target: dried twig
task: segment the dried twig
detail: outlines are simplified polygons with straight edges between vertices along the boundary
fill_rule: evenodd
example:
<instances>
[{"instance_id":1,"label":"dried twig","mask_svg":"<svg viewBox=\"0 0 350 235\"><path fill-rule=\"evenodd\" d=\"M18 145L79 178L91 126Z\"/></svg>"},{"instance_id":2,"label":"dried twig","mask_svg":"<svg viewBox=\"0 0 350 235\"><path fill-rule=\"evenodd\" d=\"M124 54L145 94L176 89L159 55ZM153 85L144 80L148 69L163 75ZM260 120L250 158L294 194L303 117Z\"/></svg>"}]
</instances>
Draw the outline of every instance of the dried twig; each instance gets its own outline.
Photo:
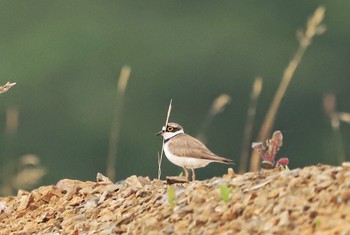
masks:
<instances>
[{"instance_id":1,"label":"dried twig","mask_svg":"<svg viewBox=\"0 0 350 235\"><path fill-rule=\"evenodd\" d=\"M159 154L158 152L158 180L160 180L161 174L161 165L163 154L163 150L164 146L162 143L161 153ZM171 98L169 105L166 119L165 126L166 127L168 123L172 107L172 100Z\"/></svg>"},{"instance_id":2,"label":"dried twig","mask_svg":"<svg viewBox=\"0 0 350 235\"><path fill-rule=\"evenodd\" d=\"M271 182L272 182L273 179L268 179L263 182L258 184L256 184L251 187L247 189L244 189L243 192L247 192L259 189L263 187Z\"/></svg>"},{"instance_id":3,"label":"dried twig","mask_svg":"<svg viewBox=\"0 0 350 235\"><path fill-rule=\"evenodd\" d=\"M261 92L262 88L262 79L263 78L260 77L256 78L253 84L253 88L250 97L250 102L248 110L247 120L244 131L243 138L242 150L240 158L239 169L239 173L244 173L247 169L248 159L249 155L250 145L252 134L253 125L256 111L257 102Z\"/></svg>"},{"instance_id":4,"label":"dried twig","mask_svg":"<svg viewBox=\"0 0 350 235\"><path fill-rule=\"evenodd\" d=\"M320 6L316 10L312 16L308 20L305 30L297 30L297 37L299 42L299 46L293 57L285 70L279 87L276 92L274 97L258 135L258 141L262 141L266 139L270 134L276 117L277 111L280 105L281 101L290 82L306 50L311 43L314 36L319 35L325 32L325 26L321 24L324 17L325 11L325 7ZM257 171L259 167L259 155L254 151L251 158L250 171Z\"/></svg>"},{"instance_id":5,"label":"dried twig","mask_svg":"<svg viewBox=\"0 0 350 235\"><path fill-rule=\"evenodd\" d=\"M125 92L126 88L131 72L131 68L128 66L123 66L120 73L119 79L117 84L116 105L114 112L111 129L110 136L109 147L107 159L107 176L111 181L115 181L116 165L115 167L117 156L117 147L121 121L124 102Z\"/></svg>"}]
</instances>

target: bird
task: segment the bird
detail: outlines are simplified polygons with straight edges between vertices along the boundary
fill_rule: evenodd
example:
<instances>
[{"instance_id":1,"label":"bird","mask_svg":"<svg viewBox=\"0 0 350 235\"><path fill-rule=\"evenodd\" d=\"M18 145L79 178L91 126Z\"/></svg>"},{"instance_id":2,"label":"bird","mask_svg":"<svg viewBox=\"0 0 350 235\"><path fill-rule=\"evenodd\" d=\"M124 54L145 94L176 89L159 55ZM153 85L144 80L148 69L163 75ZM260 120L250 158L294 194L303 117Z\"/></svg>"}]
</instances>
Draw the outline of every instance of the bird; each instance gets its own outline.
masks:
<instances>
[{"instance_id":1,"label":"bird","mask_svg":"<svg viewBox=\"0 0 350 235\"><path fill-rule=\"evenodd\" d=\"M194 169L199 168L205 167L210 163L214 162L226 164L233 164L233 160L218 156L209 150L202 142L188 134L184 133L184 130L182 126L174 122L170 122L165 126L163 126L161 131L155 135L163 135L163 147L165 154L169 161L178 166L182 167L184 171L186 178L189 179L188 169L190 169L192 173L192 181L195 181L195 174Z\"/></svg>"}]
</instances>

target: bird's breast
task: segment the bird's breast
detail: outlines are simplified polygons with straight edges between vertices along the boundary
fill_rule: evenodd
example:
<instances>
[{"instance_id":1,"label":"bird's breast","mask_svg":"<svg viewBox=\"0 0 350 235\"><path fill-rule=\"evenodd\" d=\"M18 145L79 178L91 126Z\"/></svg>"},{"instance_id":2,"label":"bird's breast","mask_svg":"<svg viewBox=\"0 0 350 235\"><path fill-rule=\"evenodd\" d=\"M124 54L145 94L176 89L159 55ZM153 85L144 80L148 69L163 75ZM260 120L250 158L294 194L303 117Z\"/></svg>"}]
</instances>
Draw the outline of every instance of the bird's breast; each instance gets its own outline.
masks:
<instances>
[{"instance_id":1,"label":"bird's breast","mask_svg":"<svg viewBox=\"0 0 350 235\"><path fill-rule=\"evenodd\" d=\"M188 156L179 156L174 153L175 152L170 151L167 143L165 144L164 145L164 150L165 154L169 161L178 166L183 167L190 169L194 169L204 167L213 161L203 159L195 158Z\"/></svg>"}]
</instances>

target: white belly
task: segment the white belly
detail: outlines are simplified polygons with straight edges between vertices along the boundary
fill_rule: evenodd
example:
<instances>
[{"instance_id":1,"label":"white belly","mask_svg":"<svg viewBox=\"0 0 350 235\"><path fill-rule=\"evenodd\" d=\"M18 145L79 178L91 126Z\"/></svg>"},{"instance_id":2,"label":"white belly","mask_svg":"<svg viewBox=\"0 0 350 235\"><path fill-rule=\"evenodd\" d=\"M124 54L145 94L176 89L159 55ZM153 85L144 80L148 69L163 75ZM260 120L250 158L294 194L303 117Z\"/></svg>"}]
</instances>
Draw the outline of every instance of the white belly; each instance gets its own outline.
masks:
<instances>
[{"instance_id":1,"label":"white belly","mask_svg":"<svg viewBox=\"0 0 350 235\"><path fill-rule=\"evenodd\" d=\"M164 146L164 150L165 154L169 161L178 166L183 167L189 169L194 169L204 167L213 161L202 159L200 159L188 157L180 157L170 153L169 148L168 150L166 143Z\"/></svg>"}]
</instances>

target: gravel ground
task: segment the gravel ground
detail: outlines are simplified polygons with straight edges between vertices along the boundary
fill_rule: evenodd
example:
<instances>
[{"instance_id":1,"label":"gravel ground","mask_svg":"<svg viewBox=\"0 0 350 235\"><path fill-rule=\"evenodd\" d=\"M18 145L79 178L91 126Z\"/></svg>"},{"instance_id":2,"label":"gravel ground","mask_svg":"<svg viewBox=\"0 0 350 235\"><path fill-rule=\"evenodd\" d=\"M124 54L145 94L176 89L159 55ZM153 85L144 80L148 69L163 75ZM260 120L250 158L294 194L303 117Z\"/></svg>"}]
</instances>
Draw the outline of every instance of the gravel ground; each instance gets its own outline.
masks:
<instances>
[{"instance_id":1,"label":"gravel ground","mask_svg":"<svg viewBox=\"0 0 350 235\"><path fill-rule=\"evenodd\" d=\"M238 175L230 171L224 176L202 181L168 185L165 181L151 180L147 177L132 176L117 184L113 184L105 177L98 175L99 182L84 182L77 180L64 179L53 185L41 187L30 192L19 191L17 197L0 197L0 234L123 234L300 234L350 234L350 163L343 163L342 166L317 165L289 171L274 170Z\"/></svg>"}]
</instances>

